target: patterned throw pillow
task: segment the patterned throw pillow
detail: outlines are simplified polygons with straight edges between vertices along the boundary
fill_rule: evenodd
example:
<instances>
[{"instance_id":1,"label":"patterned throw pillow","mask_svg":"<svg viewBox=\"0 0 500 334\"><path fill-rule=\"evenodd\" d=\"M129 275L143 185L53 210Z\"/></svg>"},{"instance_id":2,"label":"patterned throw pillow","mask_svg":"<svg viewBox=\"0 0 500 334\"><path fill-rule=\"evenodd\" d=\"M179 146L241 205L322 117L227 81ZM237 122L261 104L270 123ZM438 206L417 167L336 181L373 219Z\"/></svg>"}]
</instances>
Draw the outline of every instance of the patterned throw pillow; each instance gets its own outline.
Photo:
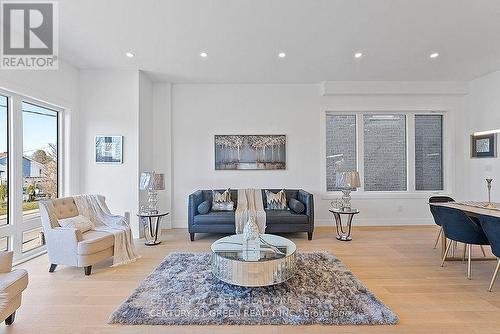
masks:
<instances>
[{"instance_id":1,"label":"patterned throw pillow","mask_svg":"<svg viewBox=\"0 0 500 334\"><path fill-rule=\"evenodd\" d=\"M83 233L84 233L93 229L93 225L91 221L86 217L82 215L78 215L78 216L66 218L64 219L59 219L58 222L61 227L75 228L79 230Z\"/></svg>"},{"instance_id":2,"label":"patterned throw pillow","mask_svg":"<svg viewBox=\"0 0 500 334\"><path fill-rule=\"evenodd\" d=\"M215 211L233 211L234 209L234 203L231 199L231 194L230 189L228 189L223 192L221 192L213 190L212 193L212 199L213 197L212 206L212 210Z\"/></svg>"},{"instance_id":3,"label":"patterned throw pillow","mask_svg":"<svg viewBox=\"0 0 500 334\"><path fill-rule=\"evenodd\" d=\"M288 210L288 208L286 196L284 189L275 194L275 193L265 189L267 208L269 210Z\"/></svg>"}]
</instances>

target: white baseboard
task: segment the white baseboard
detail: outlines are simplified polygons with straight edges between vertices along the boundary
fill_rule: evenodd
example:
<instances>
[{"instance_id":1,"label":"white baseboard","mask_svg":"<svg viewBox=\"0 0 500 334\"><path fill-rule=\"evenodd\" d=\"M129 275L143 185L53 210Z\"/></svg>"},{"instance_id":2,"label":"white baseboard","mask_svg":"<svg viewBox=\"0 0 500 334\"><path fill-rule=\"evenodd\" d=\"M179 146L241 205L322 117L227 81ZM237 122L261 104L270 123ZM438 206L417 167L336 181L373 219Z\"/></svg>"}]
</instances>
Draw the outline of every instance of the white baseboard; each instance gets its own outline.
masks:
<instances>
[{"instance_id":1,"label":"white baseboard","mask_svg":"<svg viewBox=\"0 0 500 334\"><path fill-rule=\"evenodd\" d=\"M358 219L355 217L353 221L353 226L400 226L423 225L435 225L431 218L405 218L383 219ZM163 228L187 228L187 222L182 220L174 220L173 223L169 221L170 224L169 227L163 226ZM334 226L334 222L333 218L331 219L315 219L315 226Z\"/></svg>"},{"instance_id":2,"label":"white baseboard","mask_svg":"<svg viewBox=\"0 0 500 334\"><path fill-rule=\"evenodd\" d=\"M353 220L353 226L400 226L423 225L434 225L433 219L421 218L405 218L383 219L357 219L356 216ZM315 226L334 226L335 223L333 219L315 219Z\"/></svg>"},{"instance_id":3,"label":"white baseboard","mask_svg":"<svg viewBox=\"0 0 500 334\"><path fill-rule=\"evenodd\" d=\"M172 229L172 221L169 219L165 219L161 221L161 229Z\"/></svg>"}]
</instances>

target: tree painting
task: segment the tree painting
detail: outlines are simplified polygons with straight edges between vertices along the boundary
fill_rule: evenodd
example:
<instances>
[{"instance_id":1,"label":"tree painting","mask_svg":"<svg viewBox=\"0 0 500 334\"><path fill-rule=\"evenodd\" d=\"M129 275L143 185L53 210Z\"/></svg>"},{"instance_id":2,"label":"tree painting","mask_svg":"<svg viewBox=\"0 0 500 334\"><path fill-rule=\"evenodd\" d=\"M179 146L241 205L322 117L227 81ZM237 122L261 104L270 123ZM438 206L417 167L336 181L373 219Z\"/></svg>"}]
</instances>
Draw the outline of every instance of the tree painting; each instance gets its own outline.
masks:
<instances>
[{"instance_id":1,"label":"tree painting","mask_svg":"<svg viewBox=\"0 0 500 334\"><path fill-rule=\"evenodd\" d=\"M286 169L286 135L215 135L215 166L216 170L273 170Z\"/></svg>"}]
</instances>

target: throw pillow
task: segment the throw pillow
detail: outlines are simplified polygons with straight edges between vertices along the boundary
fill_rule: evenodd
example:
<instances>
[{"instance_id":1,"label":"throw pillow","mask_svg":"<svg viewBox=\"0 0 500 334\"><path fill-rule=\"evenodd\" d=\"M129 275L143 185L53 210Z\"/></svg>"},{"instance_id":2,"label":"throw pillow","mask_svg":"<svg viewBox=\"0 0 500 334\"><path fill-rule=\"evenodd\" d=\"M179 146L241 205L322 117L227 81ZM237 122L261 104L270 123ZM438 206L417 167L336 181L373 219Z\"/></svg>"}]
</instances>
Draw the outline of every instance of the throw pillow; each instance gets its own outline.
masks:
<instances>
[{"instance_id":1,"label":"throw pillow","mask_svg":"<svg viewBox=\"0 0 500 334\"><path fill-rule=\"evenodd\" d=\"M58 220L58 224L62 227L75 228L79 230L83 233L89 231L93 228L93 225L91 221L86 217L82 215L78 215L78 216L61 219Z\"/></svg>"},{"instance_id":2,"label":"throw pillow","mask_svg":"<svg viewBox=\"0 0 500 334\"><path fill-rule=\"evenodd\" d=\"M231 193L229 188L222 192L214 190L212 192L213 202L230 202L231 200Z\"/></svg>"},{"instance_id":3,"label":"throw pillow","mask_svg":"<svg viewBox=\"0 0 500 334\"><path fill-rule=\"evenodd\" d=\"M199 214L206 214L210 211L211 207L212 206L210 201L208 200L207 200L203 202L198 206L198 210Z\"/></svg>"},{"instance_id":4,"label":"throw pillow","mask_svg":"<svg viewBox=\"0 0 500 334\"><path fill-rule=\"evenodd\" d=\"M266 198L267 209L270 210L288 210L288 208L285 191L284 190L284 189L275 194L269 190L265 190Z\"/></svg>"},{"instance_id":5,"label":"throw pillow","mask_svg":"<svg viewBox=\"0 0 500 334\"><path fill-rule=\"evenodd\" d=\"M228 202L222 202L212 203L212 210L215 211L233 211L234 209L234 202L232 201Z\"/></svg>"},{"instance_id":6,"label":"throw pillow","mask_svg":"<svg viewBox=\"0 0 500 334\"><path fill-rule=\"evenodd\" d=\"M212 210L215 211L233 211L234 209L234 203L231 199L231 193L229 188L222 192L221 192L213 190L212 193Z\"/></svg>"},{"instance_id":7,"label":"throw pillow","mask_svg":"<svg viewBox=\"0 0 500 334\"><path fill-rule=\"evenodd\" d=\"M300 214L304 212L305 211L305 207L303 203L293 198L292 197L289 201L289 208L294 212L298 214Z\"/></svg>"}]
</instances>

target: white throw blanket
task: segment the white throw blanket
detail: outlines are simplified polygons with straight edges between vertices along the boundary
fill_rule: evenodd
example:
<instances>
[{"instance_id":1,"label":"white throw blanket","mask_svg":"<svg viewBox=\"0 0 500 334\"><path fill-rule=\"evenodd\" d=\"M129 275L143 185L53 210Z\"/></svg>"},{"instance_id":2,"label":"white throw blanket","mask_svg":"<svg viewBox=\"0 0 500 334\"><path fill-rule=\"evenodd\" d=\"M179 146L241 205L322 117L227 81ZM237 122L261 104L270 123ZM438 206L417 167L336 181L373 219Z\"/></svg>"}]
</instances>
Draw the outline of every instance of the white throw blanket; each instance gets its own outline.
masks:
<instances>
[{"instance_id":1,"label":"white throw blanket","mask_svg":"<svg viewBox=\"0 0 500 334\"><path fill-rule=\"evenodd\" d=\"M126 264L134 261L141 257L136 252L133 244L131 230L125 217L111 214L102 197L95 195L79 195L74 197L76 205L80 214L88 218L92 223L94 225L93 230L112 233L114 237L114 247L113 266Z\"/></svg>"},{"instance_id":2,"label":"white throw blanket","mask_svg":"<svg viewBox=\"0 0 500 334\"><path fill-rule=\"evenodd\" d=\"M235 214L235 221L236 233L239 234L243 232L243 228L250 217L254 218L257 225L260 233L265 233L266 223L266 214L264 210L263 202L262 193L260 189L238 189L238 199L237 206Z\"/></svg>"}]
</instances>

